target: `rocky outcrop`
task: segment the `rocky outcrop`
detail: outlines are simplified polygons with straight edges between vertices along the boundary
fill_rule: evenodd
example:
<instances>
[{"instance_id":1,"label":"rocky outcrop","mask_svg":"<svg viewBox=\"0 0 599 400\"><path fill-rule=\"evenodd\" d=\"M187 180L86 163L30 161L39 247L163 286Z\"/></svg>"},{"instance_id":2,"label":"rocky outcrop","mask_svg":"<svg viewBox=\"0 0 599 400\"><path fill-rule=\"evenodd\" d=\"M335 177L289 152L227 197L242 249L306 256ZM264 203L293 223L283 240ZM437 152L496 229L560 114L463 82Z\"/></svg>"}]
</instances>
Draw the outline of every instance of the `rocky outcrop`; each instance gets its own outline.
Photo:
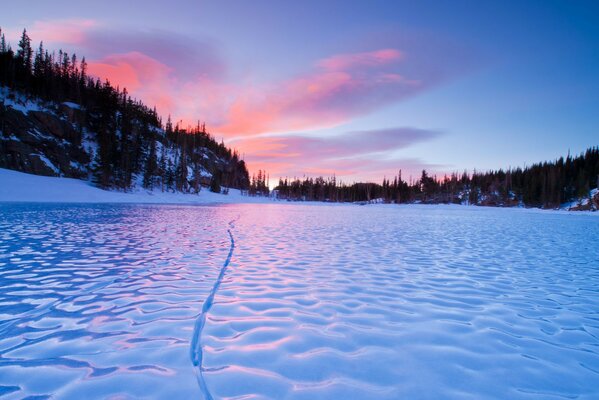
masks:
<instances>
[{"instance_id":1,"label":"rocky outcrop","mask_svg":"<svg viewBox=\"0 0 599 400\"><path fill-rule=\"evenodd\" d=\"M80 109L80 107L71 103L61 103L58 107L59 114L63 116L66 120L68 122L74 125L79 126L84 126L86 121L85 117L85 113Z\"/></svg>"},{"instance_id":2,"label":"rocky outcrop","mask_svg":"<svg viewBox=\"0 0 599 400\"><path fill-rule=\"evenodd\" d=\"M0 168L12 169L39 175L80 178L87 175L86 166L89 162L89 156L81 146L82 136L77 120L77 111L65 106L55 110L50 109L42 111L37 110L23 111L0 103ZM67 109L74 110L68 114Z\"/></svg>"},{"instance_id":3,"label":"rocky outcrop","mask_svg":"<svg viewBox=\"0 0 599 400\"><path fill-rule=\"evenodd\" d=\"M81 133L76 130L73 125L65 120L60 119L55 115L48 112L38 111L30 111L28 115L34 118L30 118L36 129L40 132L44 132L52 135L59 139L64 139L72 144L80 145L81 141Z\"/></svg>"}]
</instances>

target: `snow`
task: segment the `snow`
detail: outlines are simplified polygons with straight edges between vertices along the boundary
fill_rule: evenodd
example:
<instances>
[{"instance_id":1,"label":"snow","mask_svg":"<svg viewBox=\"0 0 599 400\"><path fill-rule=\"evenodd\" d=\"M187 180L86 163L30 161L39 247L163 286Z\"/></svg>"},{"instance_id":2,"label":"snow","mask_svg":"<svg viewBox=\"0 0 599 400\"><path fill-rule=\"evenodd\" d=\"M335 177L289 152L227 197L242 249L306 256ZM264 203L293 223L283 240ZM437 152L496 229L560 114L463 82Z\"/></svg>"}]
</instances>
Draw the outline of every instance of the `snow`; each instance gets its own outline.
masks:
<instances>
[{"instance_id":1,"label":"snow","mask_svg":"<svg viewBox=\"0 0 599 400\"><path fill-rule=\"evenodd\" d=\"M201 168L199 173L201 177L207 178L211 178L212 177L212 173L203 168Z\"/></svg>"},{"instance_id":2,"label":"snow","mask_svg":"<svg viewBox=\"0 0 599 400\"><path fill-rule=\"evenodd\" d=\"M266 203L274 201L266 198L243 196L237 189L230 189L228 195L213 193L204 187L199 194L190 194L162 192L158 189L150 192L142 189L129 193L103 190L93 186L88 182L76 179L40 176L0 168L0 202L46 202L99 203L148 203L181 204L237 203ZM51 162L46 158L45 162L50 166Z\"/></svg>"},{"instance_id":3,"label":"snow","mask_svg":"<svg viewBox=\"0 0 599 400\"><path fill-rule=\"evenodd\" d=\"M70 108L80 110L81 108L82 107L78 104L71 102L63 102L62 104Z\"/></svg>"},{"instance_id":4,"label":"snow","mask_svg":"<svg viewBox=\"0 0 599 400\"><path fill-rule=\"evenodd\" d=\"M588 197L583 197L573 201L562 204L560 208L565 210L569 210L578 207L583 207L589 205L589 204L591 200L592 199L599 194L599 189L595 188L590 191Z\"/></svg>"},{"instance_id":5,"label":"snow","mask_svg":"<svg viewBox=\"0 0 599 400\"><path fill-rule=\"evenodd\" d=\"M0 87L0 101L3 101L6 107L10 107L23 113L26 114L30 111L44 111L45 109L40 100L33 100L22 94L14 92L5 87Z\"/></svg>"},{"instance_id":6,"label":"snow","mask_svg":"<svg viewBox=\"0 0 599 400\"><path fill-rule=\"evenodd\" d=\"M174 205L2 203L0 211L0 389L7 399L32 397L71 399L131 398L330 399L599 399L599 271L596 245L590 238L599 237L599 225L592 214L458 206L324 205L317 207L288 203L192 206Z\"/></svg>"},{"instance_id":7,"label":"snow","mask_svg":"<svg viewBox=\"0 0 599 400\"><path fill-rule=\"evenodd\" d=\"M5 137L0 135L0 136L0 140L9 141L20 141L20 139L18 138L13 134L12 133L10 137ZM0 131L0 133L1 135L2 131Z\"/></svg>"},{"instance_id":8,"label":"snow","mask_svg":"<svg viewBox=\"0 0 599 400\"><path fill-rule=\"evenodd\" d=\"M80 170L81 171L85 171L86 169L81 163L71 160L69 164L70 164L71 168Z\"/></svg>"},{"instance_id":9,"label":"snow","mask_svg":"<svg viewBox=\"0 0 599 400\"><path fill-rule=\"evenodd\" d=\"M599 234L599 224L587 214L574 219L562 214L476 207L411 207L309 208L298 206L286 211L272 206L261 212L242 208L234 229L235 253L204 330L204 378L214 398L306 399L311 398L401 399L434 398L552 398L567 397L594 398L599 396L599 363L597 311L599 307L597 258L596 247L588 244L588 238Z\"/></svg>"},{"instance_id":10,"label":"snow","mask_svg":"<svg viewBox=\"0 0 599 400\"><path fill-rule=\"evenodd\" d=\"M93 164L95 161L95 156L98 151L98 145L95 139L95 135L90 132L85 128L83 130L81 147L87 152L91 159Z\"/></svg>"},{"instance_id":11,"label":"snow","mask_svg":"<svg viewBox=\"0 0 599 400\"><path fill-rule=\"evenodd\" d=\"M45 155L41 154L36 154L36 156L50 168L54 173L58 175L60 174L60 171Z\"/></svg>"}]
</instances>

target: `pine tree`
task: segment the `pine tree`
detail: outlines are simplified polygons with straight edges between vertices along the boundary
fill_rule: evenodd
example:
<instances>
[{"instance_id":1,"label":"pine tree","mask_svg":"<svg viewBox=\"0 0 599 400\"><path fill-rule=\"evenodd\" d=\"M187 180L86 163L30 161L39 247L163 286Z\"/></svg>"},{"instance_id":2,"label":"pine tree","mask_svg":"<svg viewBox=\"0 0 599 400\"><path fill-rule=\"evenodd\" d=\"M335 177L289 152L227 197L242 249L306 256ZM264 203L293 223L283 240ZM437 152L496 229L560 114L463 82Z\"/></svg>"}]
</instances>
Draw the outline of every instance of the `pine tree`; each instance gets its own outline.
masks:
<instances>
[{"instance_id":1,"label":"pine tree","mask_svg":"<svg viewBox=\"0 0 599 400\"><path fill-rule=\"evenodd\" d=\"M2 32L1 28L0 30L0 53L7 53L8 50L6 41L5 36Z\"/></svg>"},{"instance_id":2,"label":"pine tree","mask_svg":"<svg viewBox=\"0 0 599 400\"><path fill-rule=\"evenodd\" d=\"M32 72L32 60L33 52L31 46L31 40L28 35L26 29L24 29L20 40L18 44L19 48L17 52L17 58L21 64L22 67L26 73Z\"/></svg>"},{"instance_id":3,"label":"pine tree","mask_svg":"<svg viewBox=\"0 0 599 400\"><path fill-rule=\"evenodd\" d=\"M221 191L221 177L220 172L216 171L212 174L212 175L210 183L210 191L216 193L220 193Z\"/></svg>"},{"instance_id":4,"label":"pine tree","mask_svg":"<svg viewBox=\"0 0 599 400\"><path fill-rule=\"evenodd\" d=\"M157 168L156 144L156 140L151 140L150 144L150 148L148 156L146 160L143 179L143 186L144 188L152 190L154 185L154 178Z\"/></svg>"},{"instance_id":5,"label":"pine tree","mask_svg":"<svg viewBox=\"0 0 599 400\"><path fill-rule=\"evenodd\" d=\"M80 65L80 85L84 85L86 83L87 77L87 63L85 57L82 57L82 59Z\"/></svg>"},{"instance_id":6,"label":"pine tree","mask_svg":"<svg viewBox=\"0 0 599 400\"><path fill-rule=\"evenodd\" d=\"M35 78L40 79L43 77L44 69L45 71L44 62L44 55L45 53L43 47L43 42L40 42L40 44L35 56L33 71L34 71L33 74Z\"/></svg>"}]
</instances>

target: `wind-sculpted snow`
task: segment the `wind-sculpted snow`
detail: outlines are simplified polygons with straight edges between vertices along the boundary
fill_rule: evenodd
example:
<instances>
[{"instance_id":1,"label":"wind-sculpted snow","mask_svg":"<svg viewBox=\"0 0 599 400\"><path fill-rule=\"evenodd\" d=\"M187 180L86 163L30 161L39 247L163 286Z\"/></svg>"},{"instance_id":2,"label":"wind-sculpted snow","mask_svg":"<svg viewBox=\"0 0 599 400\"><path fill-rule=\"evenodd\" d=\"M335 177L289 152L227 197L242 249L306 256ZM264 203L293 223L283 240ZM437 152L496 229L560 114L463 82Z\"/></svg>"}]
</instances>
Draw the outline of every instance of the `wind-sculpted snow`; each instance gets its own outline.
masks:
<instances>
[{"instance_id":1,"label":"wind-sculpted snow","mask_svg":"<svg viewBox=\"0 0 599 400\"><path fill-rule=\"evenodd\" d=\"M234 218L225 210L206 207L91 205L87 206L35 205L5 205L0 205L0 395L6 394L6 398L22 398L29 396L81 399L98 398L201 398L189 354L194 324L218 274L229 249L229 238L221 218Z\"/></svg>"},{"instance_id":2,"label":"wind-sculpted snow","mask_svg":"<svg viewBox=\"0 0 599 400\"><path fill-rule=\"evenodd\" d=\"M506 209L423 206L365 206L237 205L215 207L98 205L81 206L0 204L0 397L18 399L33 396L74 399L91 398L338 399L484 399L599 398L599 364L599 220L593 216Z\"/></svg>"},{"instance_id":3,"label":"wind-sculpted snow","mask_svg":"<svg viewBox=\"0 0 599 400\"><path fill-rule=\"evenodd\" d=\"M206 381L214 398L289 399L311 399L584 398L599 398L599 255L596 239L599 235L599 221L594 217L495 209L431 207L290 207L264 206L257 211L251 206L243 208L235 229L236 243L235 256L216 296L204 330L204 361Z\"/></svg>"}]
</instances>

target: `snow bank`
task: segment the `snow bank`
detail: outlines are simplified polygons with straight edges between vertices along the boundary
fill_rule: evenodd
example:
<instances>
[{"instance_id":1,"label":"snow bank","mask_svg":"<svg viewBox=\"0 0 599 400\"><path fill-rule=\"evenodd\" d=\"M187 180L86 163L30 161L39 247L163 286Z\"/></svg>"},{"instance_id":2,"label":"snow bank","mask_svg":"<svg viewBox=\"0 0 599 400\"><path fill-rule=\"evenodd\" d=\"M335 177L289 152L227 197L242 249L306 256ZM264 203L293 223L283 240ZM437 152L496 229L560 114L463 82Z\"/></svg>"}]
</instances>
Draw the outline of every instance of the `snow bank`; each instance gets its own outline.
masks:
<instances>
[{"instance_id":1,"label":"snow bank","mask_svg":"<svg viewBox=\"0 0 599 400\"><path fill-rule=\"evenodd\" d=\"M41 176L0 168L0 202L42 202L65 203L141 203L164 204L240 204L245 203L288 204L335 207L356 207L363 204L346 203L302 202L292 202L269 197L253 197L242 195L240 191L235 189L230 189L228 195L212 193L206 187L198 194L192 194L164 192L159 190L149 191L142 189L136 189L131 192L124 192L103 190L95 187L86 181L76 179ZM450 211L457 208L470 208L482 211L486 209L497 209L493 207L449 204L403 204L402 205L377 203L364 204L369 207L429 209L434 208L438 211ZM591 214L599 217L599 213L590 211L546 210L530 208L517 208L521 212L527 213L532 212L568 214ZM516 210L516 208L499 208L501 210Z\"/></svg>"},{"instance_id":2,"label":"snow bank","mask_svg":"<svg viewBox=\"0 0 599 400\"><path fill-rule=\"evenodd\" d=\"M231 189L227 195L213 193L205 189L198 194L166 193L155 191L138 190L130 193L102 190L83 180L33 175L6 169L0 169L0 201L5 202L61 202L84 203L148 203L181 204L237 203L269 203L275 201L267 198L242 196L239 190Z\"/></svg>"}]
</instances>

